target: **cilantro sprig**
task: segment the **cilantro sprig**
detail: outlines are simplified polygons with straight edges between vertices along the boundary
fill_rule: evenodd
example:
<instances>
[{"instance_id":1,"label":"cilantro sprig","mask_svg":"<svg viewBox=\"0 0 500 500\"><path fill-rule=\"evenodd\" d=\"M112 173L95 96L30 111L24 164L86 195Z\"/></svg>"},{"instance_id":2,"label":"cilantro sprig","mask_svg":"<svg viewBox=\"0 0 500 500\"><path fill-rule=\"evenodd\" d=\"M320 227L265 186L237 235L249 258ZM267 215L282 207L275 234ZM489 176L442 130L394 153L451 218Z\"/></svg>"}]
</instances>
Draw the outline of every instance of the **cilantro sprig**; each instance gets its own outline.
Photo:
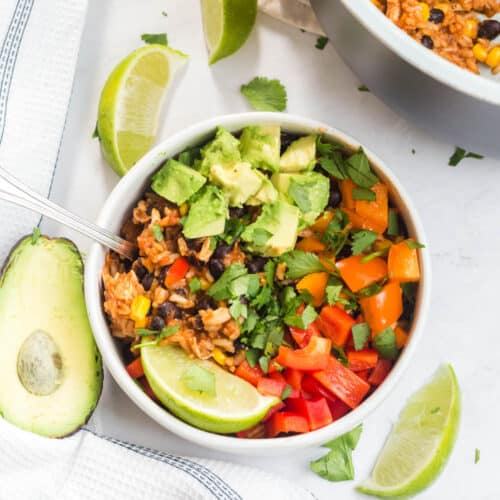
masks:
<instances>
[{"instance_id":1,"label":"cilantro sprig","mask_svg":"<svg viewBox=\"0 0 500 500\"><path fill-rule=\"evenodd\" d=\"M287 103L287 93L285 88L279 80L275 79L269 79L265 77L256 77L248 83L241 86L241 93L245 96L249 103L255 110L264 111L285 111Z\"/></svg>"}]
</instances>

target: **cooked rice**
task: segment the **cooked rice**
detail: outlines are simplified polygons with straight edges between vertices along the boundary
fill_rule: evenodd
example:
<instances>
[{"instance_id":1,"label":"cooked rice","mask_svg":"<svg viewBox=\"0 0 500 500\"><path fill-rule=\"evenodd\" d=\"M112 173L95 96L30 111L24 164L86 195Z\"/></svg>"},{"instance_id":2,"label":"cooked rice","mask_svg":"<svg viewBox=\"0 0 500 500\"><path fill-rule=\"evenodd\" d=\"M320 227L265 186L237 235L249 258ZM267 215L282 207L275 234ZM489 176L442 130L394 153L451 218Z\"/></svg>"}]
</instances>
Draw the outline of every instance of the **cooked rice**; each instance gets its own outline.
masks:
<instances>
[{"instance_id":1,"label":"cooked rice","mask_svg":"<svg viewBox=\"0 0 500 500\"><path fill-rule=\"evenodd\" d=\"M478 59L474 55L473 47L476 43L482 46L488 51L497 46L484 38L477 38L477 30L475 35L466 29L467 20L473 20L472 25L500 13L500 0L463 0L459 2L453 1L449 2L441 0L428 0L424 3L416 0L371 0L375 5L392 21L413 38L442 57L459 66L475 73L479 73ZM444 19L440 22L433 21L428 18L428 14L433 9L440 9L444 15ZM490 68L495 75L500 71L500 64L496 64Z\"/></svg>"}]
</instances>

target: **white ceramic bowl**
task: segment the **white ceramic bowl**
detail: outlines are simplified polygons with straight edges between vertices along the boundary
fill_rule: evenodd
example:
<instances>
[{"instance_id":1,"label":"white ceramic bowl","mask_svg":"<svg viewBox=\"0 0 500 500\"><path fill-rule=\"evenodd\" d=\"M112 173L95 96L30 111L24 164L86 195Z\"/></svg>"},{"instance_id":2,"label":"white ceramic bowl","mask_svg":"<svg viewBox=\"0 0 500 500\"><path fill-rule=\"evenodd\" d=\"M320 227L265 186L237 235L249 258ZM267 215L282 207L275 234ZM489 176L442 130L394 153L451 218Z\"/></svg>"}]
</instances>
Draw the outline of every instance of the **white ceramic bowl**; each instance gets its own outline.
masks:
<instances>
[{"instance_id":1,"label":"white ceramic bowl","mask_svg":"<svg viewBox=\"0 0 500 500\"><path fill-rule=\"evenodd\" d=\"M306 434L274 439L242 439L215 434L198 429L182 421L154 402L141 390L127 373L117 344L111 335L103 312L101 275L106 249L98 244L93 244L85 268L85 293L89 316L98 346L106 366L117 383L136 405L163 427L184 438L203 446L238 454L281 454L293 449L321 444L350 430L363 421L384 399L396 384L411 359L423 330L425 319L427 315L430 287L430 262L427 249L421 252L422 280L419 289L414 319L408 343L395 366L383 384L357 408L335 422L323 428ZM168 157L174 156L189 146L200 144L212 137L218 124L232 131L236 131L247 125L277 123L287 132L307 134L320 132L352 149L356 149L360 146L354 139L339 131L321 123L307 119L279 113L244 113L218 117L187 128L164 141L142 158L126 176L122 178L110 195L100 213L96 223L118 234L122 223L144 191L152 175ZM408 195L389 168L371 152L366 151L374 169L383 181L389 186L392 199L401 211L411 236L422 242L426 241L421 223Z\"/></svg>"}]
</instances>

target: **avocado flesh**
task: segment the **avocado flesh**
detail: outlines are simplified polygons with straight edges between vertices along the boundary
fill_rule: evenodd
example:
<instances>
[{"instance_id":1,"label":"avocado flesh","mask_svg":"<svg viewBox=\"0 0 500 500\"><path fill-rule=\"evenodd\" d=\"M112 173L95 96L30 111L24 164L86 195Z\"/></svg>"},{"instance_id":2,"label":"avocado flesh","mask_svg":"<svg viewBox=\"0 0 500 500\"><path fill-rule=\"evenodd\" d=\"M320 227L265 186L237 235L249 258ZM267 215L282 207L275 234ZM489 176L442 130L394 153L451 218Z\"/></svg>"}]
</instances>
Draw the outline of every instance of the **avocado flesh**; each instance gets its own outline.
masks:
<instances>
[{"instance_id":1,"label":"avocado flesh","mask_svg":"<svg viewBox=\"0 0 500 500\"><path fill-rule=\"evenodd\" d=\"M310 170L314 167L316 160L316 136L311 135L300 138L292 142L285 152L281 155L279 168L280 172L293 173Z\"/></svg>"},{"instance_id":2,"label":"avocado flesh","mask_svg":"<svg viewBox=\"0 0 500 500\"><path fill-rule=\"evenodd\" d=\"M102 388L102 368L101 359L94 341L86 310L83 291L83 265L77 249L69 240L41 237L33 244L30 236L25 238L13 249L0 278L0 378L0 414L8 421L19 427L47 437L61 437L72 433L87 421L96 405Z\"/></svg>"}]
</instances>

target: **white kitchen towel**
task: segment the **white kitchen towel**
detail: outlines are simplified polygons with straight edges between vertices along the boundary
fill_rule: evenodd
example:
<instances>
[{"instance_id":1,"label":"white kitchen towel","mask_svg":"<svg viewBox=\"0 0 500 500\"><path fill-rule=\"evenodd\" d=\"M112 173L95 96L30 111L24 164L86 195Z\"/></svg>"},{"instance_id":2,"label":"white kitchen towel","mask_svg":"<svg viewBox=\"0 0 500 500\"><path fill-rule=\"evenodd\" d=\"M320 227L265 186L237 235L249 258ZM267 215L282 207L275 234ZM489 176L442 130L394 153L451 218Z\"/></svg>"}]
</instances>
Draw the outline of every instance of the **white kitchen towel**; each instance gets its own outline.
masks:
<instances>
[{"instance_id":1,"label":"white kitchen towel","mask_svg":"<svg viewBox=\"0 0 500 500\"><path fill-rule=\"evenodd\" d=\"M0 0L0 165L43 195L48 195L57 159L70 98L81 36L85 20L87 0ZM4 259L9 250L18 239L39 223L40 216L29 211L0 201L0 263Z\"/></svg>"},{"instance_id":2,"label":"white kitchen towel","mask_svg":"<svg viewBox=\"0 0 500 500\"><path fill-rule=\"evenodd\" d=\"M85 429L69 437L61 439L48 439L20 430L0 418L0 500L215 500L311 500L315 498L311 493L297 485L274 475L248 467L213 460L186 458L156 451L109 438L100 437Z\"/></svg>"}]
</instances>

